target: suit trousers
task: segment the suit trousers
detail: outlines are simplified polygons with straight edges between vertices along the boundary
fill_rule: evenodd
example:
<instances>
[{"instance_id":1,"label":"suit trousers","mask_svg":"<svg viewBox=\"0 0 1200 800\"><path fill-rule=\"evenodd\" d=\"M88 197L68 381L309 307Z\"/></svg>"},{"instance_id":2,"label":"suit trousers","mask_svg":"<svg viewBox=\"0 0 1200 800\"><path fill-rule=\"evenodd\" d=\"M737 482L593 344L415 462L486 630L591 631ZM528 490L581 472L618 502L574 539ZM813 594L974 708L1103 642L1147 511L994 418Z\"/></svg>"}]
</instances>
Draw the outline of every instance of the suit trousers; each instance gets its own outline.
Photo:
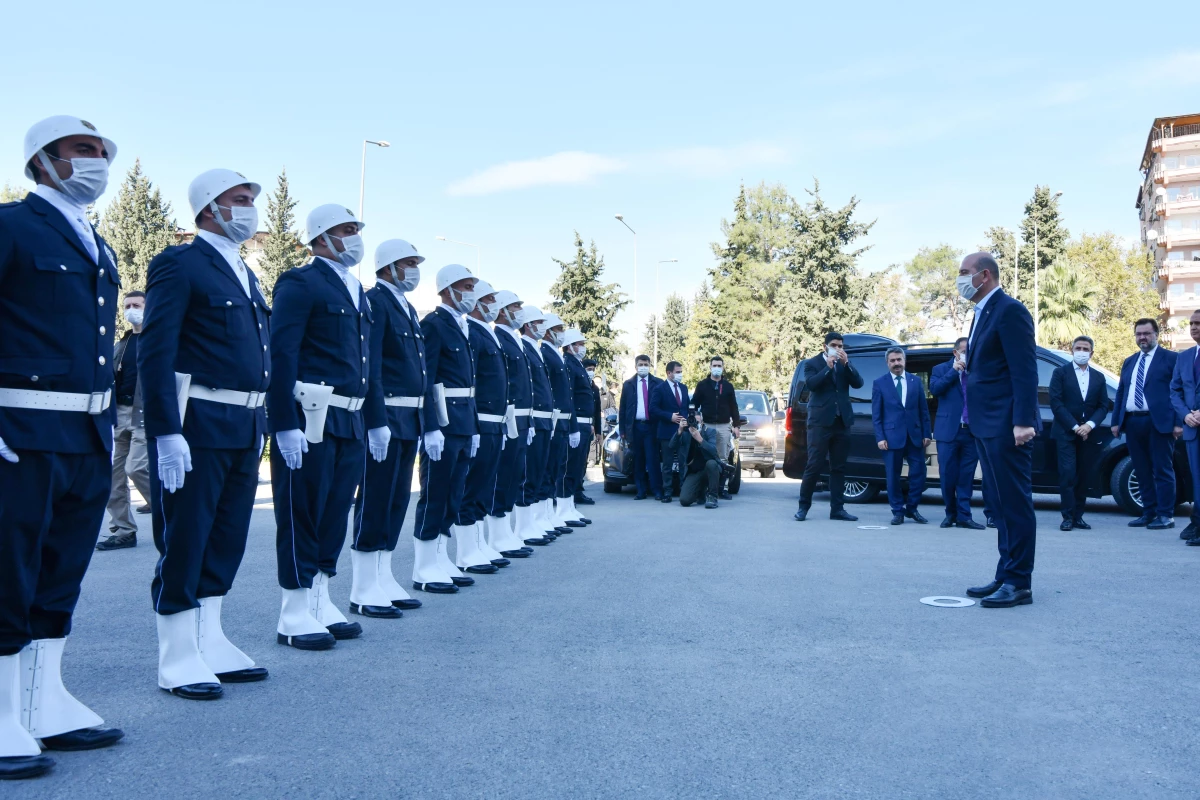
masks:
<instances>
[{"instance_id":1,"label":"suit trousers","mask_svg":"<svg viewBox=\"0 0 1200 800\"><path fill-rule=\"evenodd\" d=\"M491 516L502 517L513 510L522 491L528 434L526 430L519 430L518 435L515 439L508 439L500 455L498 470L497 489L493 497L492 505L488 512Z\"/></svg>"},{"instance_id":2,"label":"suit trousers","mask_svg":"<svg viewBox=\"0 0 1200 800\"><path fill-rule=\"evenodd\" d=\"M351 548L363 552L396 549L411 499L411 486L419 440L392 439L385 459L382 463L367 457L365 477L355 499L354 533Z\"/></svg>"},{"instance_id":3,"label":"suit trousers","mask_svg":"<svg viewBox=\"0 0 1200 800\"><path fill-rule=\"evenodd\" d=\"M983 471L985 501L995 512L999 557L995 578L1018 589L1030 589L1036 542L1036 522L1032 493L1032 464L1033 442L1017 448L1011 435L1007 433L998 437L977 438L976 443Z\"/></svg>"},{"instance_id":4,"label":"suit trousers","mask_svg":"<svg viewBox=\"0 0 1200 800\"><path fill-rule=\"evenodd\" d=\"M720 487L721 468L715 459L707 459L703 470L688 472L681 485L680 504L685 507L695 504L705 502L706 494L716 496Z\"/></svg>"},{"instance_id":5,"label":"suit trousers","mask_svg":"<svg viewBox=\"0 0 1200 800\"><path fill-rule=\"evenodd\" d=\"M1171 433L1163 434L1156 430L1149 414L1127 414L1124 425L1128 449L1138 481L1145 514L1170 518L1174 516L1176 497L1175 475L1173 466L1174 438Z\"/></svg>"},{"instance_id":6,"label":"suit trousers","mask_svg":"<svg viewBox=\"0 0 1200 800\"><path fill-rule=\"evenodd\" d=\"M158 454L156 441L149 443L152 502L152 526L154 543L159 555L151 585L151 601L157 614L168 615L199 607L199 598L225 596L231 588L244 554L259 478L260 448L232 449L191 448L192 470L185 474L184 485L174 493L164 492L158 477Z\"/></svg>"},{"instance_id":7,"label":"suit trousers","mask_svg":"<svg viewBox=\"0 0 1200 800\"><path fill-rule=\"evenodd\" d=\"M975 440L968 429L959 428L954 439L936 442L938 459L940 484L946 516L958 522L965 522L972 519L971 503L975 470L979 460Z\"/></svg>"},{"instance_id":8,"label":"suit trousers","mask_svg":"<svg viewBox=\"0 0 1200 800\"><path fill-rule=\"evenodd\" d=\"M277 441L272 441L270 457L276 526L277 562L279 585L285 589L310 588L318 570L331 576L335 574L339 555L347 537L348 519L357 487L364 478L366 457L365 440L336 437L325 432L322 443L309 443L299 470L290 470L279 453Z\"/></svg>"},{"instance_id":9,"label":"suit trousers","mask_svg":"<svg viewBox=\"0 0 1200 800\"><path fill-rule=\"evenodd\" d=\"M1057 464L1060 493L1060 511L1064 519L1077 520L1081 518L1085 509L1089 479L1099 454L1099 436L1091 437L1085 441L1076 435L1070 440L1056 439Z\"/></svg>"},{"instance_id":10,"label":"suit trousers","mask_svg":"<svg viewBox=\"0 0 1200 800\"><path fill-rule=\"evenodd\" d=\"M808 458L802 481L799 503L799 508L806 511L811 507L815 485L828 463L831 513L842 510L844 506L845 467L850 447L849 426L838 416L830 426L811 426L807 427L808 445Z\"/></svg>"},{"instance_id":11,"label":"suit trousers","mask_svg":"<svg viewBox=\"0 0 1200 800\"><path fill-rule=\"evenodd\" d=\"M451 525L456 524L464 496L470 460L471 435L445 435L444 444L440 459L434 462L427 457L422 447L419 465L420 493L416 509L414 537L425 541L436 540L439 535L449 536Z\"/></svg>"},{"instance_id":12,"label":"suit trousers","mask_svg":"<svg viewBox=\"0 0 1200 800\"><path fill-rule=\"evenodd\" d=\"M130 478L146 503L150 503L151 494L149 478L149 465L147 443L144 427L135 426L132 421L133 407L117 405L117 422L113 429L112 482L107 509L110 519L109 529L113 534L137 533L137 526L132 513L129 486Z\"/></svg>"},{"instance_id":13,"label":"suit trousers","mask_svg":"<svg viewBox=\"0 0 1200 800\"><path fill-rule=\"evenodd\" d=\"M538 499L543 500L564 497L562 493L566 469L568 444L567 438L569 434L564 430L560 430L556 428L551 439L547 457L547 463L539 491Z\"/></svg>"},{"instance_id":14,"label":"suit trousers","mask_svg":"<svg viewBox=\"0 0 1200 800\"><path fill-rule=\"evenodd\" d=\"M891 511L895 514L911 513L917 509L926 484L926 466L923 444L913 442L909 439L904 448L892 449L883 452L885 467L887 492ZM901 485L901 472L906 461L909 468L907 501Z\"/></svg>"},{"instance_id":15,"label":"suit trousers","mask_svg":"<svg viewBox=\"0 0 1200 800\"><path fill-rule=\"evenodd\" d=\"M579 447L568 449L568 458L565 491L564 497L578 497L582 491L587 467L589 444L593 436L592 429L589 424L580 433Z\"/></svg>"},{"instance_id":16,"label":"suit trousers","mask_svg":"<svg viewBox=\"0 0 1200 800\"><path fill-rule=\"evenodd\" d=\"M651 423L644 421L636 421L626 437L633 454L634 481L638 495L646 495L648 486L651 494L658 495L662 493L662 480L659 463L658 441Z\"/></svg>"},{"instance_id":17,"label":"suit trousers","mask_svg":"<svg viewBox=\"0 0 1200 800\"><path fill-rule=\"evenodd\" d=\"M537 430L533 441L525 448L521 473L520 491L515 504L522 507L527 507L540 501L540 492L543 478L548 466L552 434L551 430Z\"/></svg>"},{"instance_id":18,"label":"suit trousers","mask_svg":"<svg viewBox=\"0 0 1200 800\"><path fill-rule=\"evenodd\" d=\"M501 446L505 438L504 433L480 433L480 445L475 457L470 459L463 501L459 510L457 525L471 525L484 519L493 505L499 489L498 472L502 452Z\"/></svg>"},{"instance_id":19,"label":"suit trousers","mask_svg":"<svg viewBox=\"0 0 1200 800\"><path fill-rule=\"evenodd\" d=\"M1200 438L1184 442L1191 474L1192 488L1192 512L1191 521L1200 526Z\"/></svg>"},{"instance_id":20,"label":"suit trousers","mask_svg":"<svg viewBox=\"0 0 1200 800\"><path fill-rule=\"evenodd\" d=\"M72 615L80 594L80 585L92 556L111 486L110 454L103 451L85 454L64 454L13 448L20 460L15 464L0 458L0 555L0 656L15 655L32 640L62 638L70 634Z\"/></svg>"}]
</instances>

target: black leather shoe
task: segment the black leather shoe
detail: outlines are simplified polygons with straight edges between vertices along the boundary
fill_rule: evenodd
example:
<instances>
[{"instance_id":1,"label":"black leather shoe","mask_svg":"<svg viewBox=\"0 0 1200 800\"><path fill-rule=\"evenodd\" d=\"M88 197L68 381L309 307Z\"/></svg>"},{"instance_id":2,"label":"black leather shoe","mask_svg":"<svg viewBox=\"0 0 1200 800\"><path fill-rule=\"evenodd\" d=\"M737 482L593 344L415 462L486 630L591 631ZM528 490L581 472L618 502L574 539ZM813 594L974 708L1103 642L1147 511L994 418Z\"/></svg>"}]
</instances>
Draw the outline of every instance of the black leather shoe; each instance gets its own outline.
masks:
<instances>
[{"instance_id":1,"label":"black leather shoe","mask_svg":"<svg viewBox=\"0 0 1200 800\"><path fill-rule=\"evenodd\" d=\"M221 683L246 683L259 682L267 679L269 676L268 669L260 667L254 667L245 669L237 670L216 674Z\"/></svg>"},{"instance_id":2,"label":"black leather shoe","mask_svg":"<svg viewBox=\"0 0 1200 800\"><path fill-rule=\"evenodd\" d=\"M655 494L653 498L657 501L662 502L664 498L664 496L660 493L661 494Z\"/></svg>"},{"instance_id":3,"label":"black leather shoe","mask_svg":"<svg viewBox=\"0 0 1200 800\"><path fill-rule=\"evenodd\" d=\"M490 562L493 565L499 568L504 568L510 566L511 561L506 558L500 558L498 559L491 559Z\"/></svg>"},{"instance_id":4,"label":"black leather shoe","mask_svg":"<svg viewBox=\"0 0 1200 800\"><path fill-rule=\"evenodd\" d=\"M508 559L521 558L528 558L532 553L532 547L528 548L524 548L517 550L500 551L502 556Z\"/></svg>"},{"instance_id":5,"label":"black leather shoe","mask_svg":"<svg viewBox=\"0 0 1200 800\"><path fill-rule=\"evenodd\" d=\"M402 610L413 610L421 607L423 603L419 600L414 598L407 598L403 599L397 599L392 601L393 606Z\"/></svg>"},{"instance_id":6,"label":"black leather shoe","mask_svg":"<svg viewBox=\"0 0 1200 800\"><path fill-rule=\"evenodd\" d=\"M76 730L54 736L40 738L44 749L63 751L79 751L99 749L111 746L123 738L125 733L120 729L95 727ZM197 684L201 686L216 686L220 695L220 684Z\"/></svg>"},{"instance_id":7,"label":"black leather shoe","mask_svg":"<svg viewBox=\"0 0 1200 800\"><path fill-rule=\"evenodd\" d=\"M473 578L466 576L452 576L451 579L454 585L458 587L464 587L473 586L475 582Z\"/></svg>"},{"instance_id":8,"label":"black leather shoe","mask_svg":"<svg viewBox=\"0 0 1200 800\"><path fill-rule=\"evenodd\" d=\"M1194 537L1186 541L1186 546L1200 546L1200 536Z\"/></svg>"},{"instance_id":9,"label":"black leather shoe","mask_svg":"<svg viewBox=\"0 0 1200 800\"><path fill-rule=\"evenodd\" d=\"M469 566L463 569L463 571L475 574L494 574L498 572L499 568L492 564L488 563L489 564L473 565Z\"/></svg>"},{"instance_id":10,"label":"black leather shoe","mask_svg":"<svg viewBox=\"0 0 1200 800\"><path fill-rule=\"evenodd\" d=\"M180 686L165 690L171 694L184 699L203 701L219 699L223 694L223 689L220 683L209 683L205 682Z\"/></svg>"},{"instance_id":11,"label":"black leather shoe","mask_svg":"<svg viewBox=\"0 0 1200 800\"><path fill-rule=\"evenodd\" d=\"M667 496L664 496L661 502L668 504L672 503L672 497L669 495L665 495Z\"/></svg>"},{"instance_id":12,"label":"black leather shoe","mask_svg":"<svg viewBox=\"0 0 1200 800\"><path fill-rule=\"evenodd\" d=\"M583 494L575 496L574 501L576 505L594 505L596 500L586 495Z\"/></svg>"},{"instance_id":13,"label":"black leather shoe","mask_svg":"<svg viewBox=\"0 0 1200 800\"><path fill-rule=\"evenodd\" d=\"M414 582L412 586L414 590L423 591L430 593L440 593L444 594L455 593L458 591L458 586L453 583L436 582L422 583Z\"/></svg>"},{"instance_id":14,"label":"black leather shoe","mask_svg":"<svg viewBox=\"0 0 1200 800\"><path fill-rule=\"evenodd\" d=\"M928 519L923 516L918 510L912 510L914 511L904 513L906 517L919 524L928 524Z\"/></svg>"},{"instance_id":15,"label":"black leather shoe","mask_svg":"<svg viewBox=\"0 0 1200 800\"><path fill-rule=\"evenodd\" d=\"M1061 522L1059 527L1060 531L1070 531L1074 529L1074 521L1071 519L1063 519Z\"/></svg>"},{"instance_id":16,"label":"black leather shoe","mask_svg":"<svg viewBox=\"0 0 1200 800\"><path fill-rule=\"evenodd\" d=\"M402 615L401 610L393 605L384 606L361 605L352 602L349 606L350 613L372 618L389 619L399 619Z\"/></svg>"},{"instance_id":17,"label":"black leather shoe","mask_svg":"<svg viewBox=\"0 0 1200 800\"><path fill-rule=\"evenodd\" d=\"M850 514L843 510L839 510L831 513L829 518L833 520L853 522L854 521L858 521L858 517Z\"/></svg>"},{"instance_id":18,"label":"black leather shoe","mask_svg":"<svg viewBox=\"0 0 1200 800\"><path fill-rule=\"evenodd\" d=\"M554 528L554 532L559 535L570 534L574 532L574 529L568 526L557 526Z\"/></svg>"},{"instance_id":19,"label":"black leather shoe","mask_svg":"<svg viewBox=\"0 0 1200 800\"><path fill-rule=\"evenodd\" d=\"M956 522L956 527L975 530L984 530L986 529L985 525L979 523L973 519L966 519L968 520Z\"/></svg>"},{"instance_id":20,"label":"black leather shoe","mask_svg":"<svg viewBox=\"0 0 1200 800\"><path fill-rule=\"evenodd\" d=\"M582 520L576 519L566 520L566 525L571 528L579 528L586 527L587 523L583 522Z\"/></svg>"},{"instance_id":21,"label":"black leather shoe","mask_svg":"<svg viewBox=\"0 0 1200 800\"><path fill-rule=\"evenodd\" d=\"M980 601L981 606L987 608L1008 608L1023 605L1033 604L1031 589L1017 589L1011 584L1002 584L998 590Z\"/></svg>"},{"instance_id":22,"label":"black leather shoe","mask_svg":"<svg viewBox=\"0 0 1200 800\"><path fill-rule=\"evenodd\" d=\"M326 633L319 633L289 636L277 632L277 643L302 650L320 651L329 649L335 646L336 640L332 634Z\"/></svg>"},{"instance_id":23,"label":"black leather shoe","mask_svg":"<svg viewBox=\"0 0 1200 800\"><path fill-rule=\"evenodd\" d=\"M645 494L638 494L633 498L636 500L643 500L647 499L647 495Z\"/></svg>"},{"instance_id":24,"label":"black leather shoe","mask_svg":"<svg viewBox=\"0 0 1200 800\"><path fill-rule=\"evenodd\" d=\"M1002 581L996 580L986 585L968 588L965 593L970 597L975 598L988 597L996 591L1002 586Z\"/></svg>"},{"instance_id":25,"label":"black leather shoe","mask_svg":"<svg viewBox=\"0 0 1200 800\"><path fill-rule=\"evenodd\" d=\"M1191 532L1185 541L1189 542L1200 540L1200 527L1198 527Z\"/></svg>"},{"instance_id":26,"label":"black leather shoe","mask_svg":"<svg viewBox=\"0 0 1200 800\"><path fill-rule=\"evenodd\" d=\"M954 527L955 521L953 517L949 515L946 515L940 524L939 528L949 528Z\"/></svg>"},{"instance_id":27,"label":"black leather shoe","mask_svg":"<svg viewBox=\"0 0 1200 800\"><path fill-rule=\"evenodd\" d=\"M986 527L989 528L993 528L993 529L997 527L994 517L988 516L986 519Z\"/></svg>"},{"instance_id":28,"label":"black leather shoe","mask_svg":"<svg viewBox=\"0 0 1200 800\"><path fill-rule=\"evenodd\" d=\"M1144 514L1129 522L1127 527L1147 527L1154 519L1153 515Z\"/></svg>"},{"instance_id":29,"label":"black leather shoe","mask_svg":"<svg viewBox=\"0 0 1200 800\"><path fill-rule=\"evenodd\" d=\"M805 521L809 509L799 509L794 515L793 519L796 521Z\"/></svg>"},{"instance_id":30,"label":"black leather shoe","mask_svg":"<svg viewBox=\"0 0 1200 800\"><path fill-rule=\"evenodd\" d=\"M549 543L556 541L560 534L556 531L543 531L543 538Z\"/></svg>"},{"instance_id":31,"label":"black leather shoe","mask_svg":"<svg viewBox=\"0 0 1200 800\"><path fill-rule=\"evenodd\" d=\"M890 524L894 526L904 524L905 517L902 513L893 514Z\"/></svg>"},{"instance_id":32,"label":"black leather shoe","mask_svg":"<svg viewBox=\"0 0 1200 800\"><path fill-rule=\"evenodd\" d=\"M1088 530L1092 529L1092 526L1081 518L1076 518L1078 519L1073 520L1074 528L1084 530Z\"/></svg>"},{"instance_id":33,"label":"black leather shoe","mask_svg":"<svg viewBox=\"0 0 1200 800\"><path fill-rule=\"evenodd\" d=\"M592 524L593 521L591 519L584 517L579 517L578 520L584 523L585 526L588 525Z\"/></svg>"},{"instance_id":34,"label":"black leather shoe","mask_svg":"<svg viewBox=\"0 0 1200 800\"><path fill-rule=\"evenodd\" d=\"M105 551L137 547L136 533L125 533L111 536L100 542L96 546L96 550L101 551Z\"/></svg>"},{"instance_id":35,"label":"black leather shoe","mask_svg":"<svg viewBox=\"0 0 1200 800\"><path fill-rule=\"evenodd\" d=\"M705 508L708 509L714 509L718 507L718 499L716 495L712 494L708 494L706 497Z\"/></svg>"},{"instance_id":36,"label":"black leather shoe","mask_svg":"<svg viewBox=\"0 0 1200 800\"><path fill-rule=\"evenodd\" d=\"M732 494L726 490L722 490L718 496L720 500L730 500L734 499Z\"/></svg>"},{"instance_id":37,"label":"black leather shoe","mask_svg":"<svg viewBox=\"0 0 1200 800\"><path fill-rule=\"evenodd\" d=\"M338 640L345 640L357 638L362 635L362 628L360 624L356 622L346 622L344 623L336 623L326 626L327 630Z\"/></svg>"},{"instance_id":38,"label":"black leather shoe","mask_svg":"<svg viewBox=\"0 0 1200 800\"><path fill-rule=\"evenodd\" d=\"M148 514L151 512L151 508L149 504L145 504L147 505L142 505L136 508L136 513L141 514Z\"/></svg>"},{"instance_id":39,"label":"black leather shoe","mask_svg":"<svg viewBox=\"0 0 1200 800\"><path fill-rule=\"evenodd\" d=\"M55 764L54 760L48 756L42 755L27 756L0 757L0 780L18 780L38 777L45 774L51 770Z\"/></svg>"},{"instance_id":40,"label":"black leather shoe","mask_svg":"<svg viewBox=\"0 0 1200 800\"><path fill-rule=\"evenodd\" d=\"M1173 517L1157 517L1145 527L1149 530L1160 530L1171 529L1175 527L1175 523Z\"/></svg>"},{"instance_id":41,"label":"black leather shoe","mask_svg":"<svg viewBox=\"0 0 1200 800\"><path fill-rule=\"evenodd\" d=\"M1186 527L1181 530L1180 535L1180 540L1186 540L1191 538L1195 535L1197 527L1195 521L1189 523Z\"/></svg>"}]
</instances>

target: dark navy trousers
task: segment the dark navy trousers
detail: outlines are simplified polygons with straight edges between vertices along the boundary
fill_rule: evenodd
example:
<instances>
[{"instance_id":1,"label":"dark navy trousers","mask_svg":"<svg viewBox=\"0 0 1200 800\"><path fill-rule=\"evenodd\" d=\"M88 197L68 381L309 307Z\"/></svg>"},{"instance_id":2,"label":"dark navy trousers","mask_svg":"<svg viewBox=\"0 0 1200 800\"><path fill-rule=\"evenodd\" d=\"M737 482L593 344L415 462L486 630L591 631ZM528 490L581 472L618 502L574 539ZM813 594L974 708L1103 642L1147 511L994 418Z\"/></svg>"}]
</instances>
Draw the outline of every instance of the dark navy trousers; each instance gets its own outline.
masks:
<instances>
[{"instance_id":1,"label":"dark navy trousers","mask_svg":"<svg viewBox=\"0 0 1200 800\"><path fill-rule=\"evenodd\" d=\"M579 446L568 451L568 462L567 466L565 492L561 497L577 497L582 490L586 472L588 456L593 437L592 429L588 425L580 434L580 441Z\"/></svg>"},{"instance_id":2,"label":"dark navy trousers","mask_svg":"<svg viewBox=\"0 0 1200 800\"><path fill-rule=\"evenodd\" d=\"M1175 440L1171 433L1161 433L1156 430L1150 415L1143 413L1127 413L1124 424L1124 430L1131 460L1137 477L1145 514L1170 518L1174 516L1176 501L1176 489L1173 459Z\"/></svg>"},{"instance_id":3,"label":"dark navy trousers","mask_svg":"<svg viewBox=\"0 0 1200 800\"><path fill-rule=\"evenodd\" d=\"M979 460L975 440L968 429L959 428L954 439L946 441L937 441L937 449L941 490L947 516L956 521L963 522L973 519L970 504L973 491L974 473Z\"/></svg>"},{"instance_id":4,"label":"dark navy trousers","mask_svg":"<svg viewBox=\"0 0 1200 800\"><path fill-rule=\"evenodd\" d=\"M331 576L336 574L336 565L347 536L348 515L357 489L364 476L366 456L365 440L336 437L325 432L322 443L309 443L299 470L290 470L279 453L276 441L272 441L270 454L275 515L277 527L277 559L279 584L284 589L310 588L318 570Z\"/></svg>"},{"instance_id":5,"label":"dark navy trousers","mask_svg":"<svg viewBox=\"0 0 1200 800\"><path fill-rule=\"evenodd\" d=\"M546 467L539 494L539 500L553 499L559 497L565 497L562 493L567 464L568 434L565 430L555 429L551 438Z\"/></svg>"},{"instance_id":6,"label":"dark navy trousers","mask_svg":"<svg viewBox=\"0 0 1200 800\"><path fill-rule=\"evenodd\" d=\"M352 549L365 552L396 549L410 502L412 478L419 440L404 440L392 438L385 461L377 462L372 458L367 458L365 478L355 498L354 532L351 544Z\"/></svg>"},{"instance_id":7,"label":"dark navy trousers","mask_svg":"<svg viewBox=\"0 0 1200 800\"><path fill-rule=\"evenodd\" d=\"M432 461L426 457L422 448L419 466L420 494L416 510L414 537L425 541L436 540L439 535L450 535L450 526L456 523L464 495L470 457L471 435L446 435L440 460Z\"/></svg>"},{"instance_id":8,"label":"dark navy trousers","mask_svg":"<svg viewBox=\"0 0 1200 800\"><path fill-rule=\"evenodd\" d=\"M662 493L662 478L660 468L659 448L653 425L645 421L636 421L625 437L633 454L634 481L638 495L646 495L648 479L650 494L658 495Z\"/></svg>"},{"instance_id":9,"label":"dark navy trousers","mask_svg":"<svg viewBox=\"0 0 1200 800\"><path fill-rule=\"evenodd\" d=\"M520 430L516 439L507 439L499 460L497 478L497 489L493 496L492 504L488 512L491 516L502 517L513 510L521 493L523 484L528 434L527 430Z\"/></svg>"},{"instance_id":10,"label":"dark navy trousers","mask_svg":"<svg viewBox=\"0 0 1200 800\"><path fill-rule=\"evenodd\" d=\"M986 505L995 511L999 557L995 578L1018 589L1030 589L1036 542L1036 522L1032 493L1032 464L1033 442L1017 448L1010 433L996 437L975 439L983 471L983 482Z\"/></svg>"},{"instance_id":11,"label":"dark navy trousers","mask_svg":"<svg viewBox=\"0 0 1200 800\"><path fill-rule=\"evenodd\" d=\"M481 433L479 449L469 465L463 501L458 516L458 525L471 525L484 519L492 507L499 489L498 472L502 453L501 444L504 439L504 433ZM511 444L510 440L504 445L505 449Z\"/></svg>"},{"instance_id":12,"label":"dark navy trousers","mask_svg":"<svg viewBox=\"0 0 1200 800\"><path fill-rule=\"evenodd\" d=\"M516 504L523 507L531 506L541 500L540 494L543 478L547 469L551 444L551 430L538 430L532 443L527 447L525 452L521 490Z\"/></svg>"},{"instance_id":13,"label":"dark navy trousers","mask_svg":"<svg viewBox=\"0 0 1200 800\"><path fill-rule=\"evenodd\" d=\"M72 615L80 594L80 585L93 554L112 483L110 453L102 451L83 455L14 449L20 460L15 464L0 458L0 657L19 653L31 640L62 638L70 634Z\"/></svg>"},{"instance_id":14,"label":"dark navy trousers","mask_svg":"<svg viewBox=\"0 0 1200 800\"><path fill-rule=\"evenodd\" d=\"M185 474L183 487L173 493L164 492L158 477L158 457L156 439L148 440L153 540L159 556L151 586L151 601L157 614L172 614L199 607L199 598L225 596L230 589L243 558L259 477L259 448L231 449L191 448L192 470Z\"/></svg>"},{"instance_id":15,"label":"dark navy trousers","mask_svg":"<svg viewBox=\"0 0 1200 800\"><path fill-rule=\"evenodd\" d=\"M924 449L921 443L914 443L908 439L904 448L890 449L882 453L884 458L888 499L892 514L911 513L917 509L926 483L926 467ZM907 499L902 489L901 476L903 466L906 461L909 469Z\"/></svg>"}]
</instances>

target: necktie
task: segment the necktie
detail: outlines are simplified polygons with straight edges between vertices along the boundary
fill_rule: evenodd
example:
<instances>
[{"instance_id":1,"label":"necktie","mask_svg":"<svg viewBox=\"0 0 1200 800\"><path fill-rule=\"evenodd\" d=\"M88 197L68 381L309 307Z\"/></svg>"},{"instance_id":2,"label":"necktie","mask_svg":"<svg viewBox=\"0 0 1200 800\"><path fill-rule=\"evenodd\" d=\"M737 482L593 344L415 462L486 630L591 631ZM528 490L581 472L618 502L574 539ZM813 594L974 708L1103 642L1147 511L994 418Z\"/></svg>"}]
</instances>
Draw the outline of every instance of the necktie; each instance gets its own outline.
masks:
<instances>
[{"instance_id":1,"label":"necktie","mask_svg":"<svg viewBox=\"0 0 1200 800\"><path fill-rule=\"evenodd\" d=\"M647 419L649 406L648 397L647 381L646 378L641 378L641 390L643 402L643 408Z\"/></svg>"},{"instance_id":2,"label":"necktie","mask_svg":"<svg viewBox=\"0 0 1200 800\"><path fill-rule=\"evenodd\" d=\"M969 417L967 400L966 379L966 373L965 370L960 373L960 385L963 401L963 408L961 420L962 424L969 424Z\"/></svg>"},{"instance_id":3,"label":"necktie","mask_svg":"<svg viewBox=\"0 0 1200 800\"><path fill-rule=\"evenodd\" d=\"M903 376L895 376L894 380L898 397L903 407L903 388L901 382Z\"/></svg>"},{"instance_id":4,"label":"necktie","mask_svg":"<svg viewBox=\"0 0 1200 800\"><path fill-rule=\"evenodd\" d=\"M1147 356L1144 352L1140 357L1135 381L1134 400L1135 410L1145 410L1146 407L1144 393L1144 386L1145 368Z\"/></svg>"},{"instance_id":5,"label":"necktie","mask_svg":"<svg viewBox=\"0 0 1200 800\"><path fill-rule=\"evenodd\" d=\"M676 401L677 402L677 406L681 406L681 398L679 390L677 383L673 383L674 392Z\"/></svg>"},{"instance_id":6,"label":"necktie","mask_svg":"<svg viewBox=\"0 0 1200 800\"><path fill-rule=\"evenodd\" d=\"M1194 361L1194 383L1198 386L1200 386L1200 357L1196 357ZM1200 349L1196 352L1200 355Z\"/></svg>"}]
</instances>

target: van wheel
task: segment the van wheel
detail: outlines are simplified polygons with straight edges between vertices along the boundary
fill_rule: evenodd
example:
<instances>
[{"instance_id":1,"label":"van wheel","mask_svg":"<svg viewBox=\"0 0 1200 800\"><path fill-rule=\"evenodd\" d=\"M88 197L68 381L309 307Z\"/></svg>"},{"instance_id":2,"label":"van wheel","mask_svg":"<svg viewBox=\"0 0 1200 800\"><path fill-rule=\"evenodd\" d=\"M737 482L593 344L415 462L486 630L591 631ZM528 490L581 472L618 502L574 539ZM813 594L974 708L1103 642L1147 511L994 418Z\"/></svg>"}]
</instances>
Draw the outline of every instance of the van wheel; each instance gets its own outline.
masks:
<instances>
[{"instance_id":1,"label":"van wheel","mask_svg":"<svg viewBox=\"0 0 1200 800\"><path fill-rule=\"evenodd\" d=\"M622 490L622 484L615 482L605 481L603 485L603 492L609 494L620 493Z\"/></svg>"},{"instance_id":2,"label":"van wheel","mask_svg":"<svg viewBox=\"0 0 1200 800\"><path fill-rule=\"evenodd\" d=\"M869 481L861 480L848 480L845 481L844 490L844 498L846 502L860 504L870 503L875 500L880 491L880 486Z\"/></svg>"},{"instance_id":3,"label":"van wheel","mask_svg":"<svg viewBox=\"0 0 1200 800\"><path fill-rule=\"evenodd\" d=\"M1140 516L1143 512L1142 499L1138 482L1132 464L1131 457L1125 456L1113 469L1110 480L1110 487L1112 495L1122 509L1128 514L1134 516Z\"/></svg>"}]
</instances>

